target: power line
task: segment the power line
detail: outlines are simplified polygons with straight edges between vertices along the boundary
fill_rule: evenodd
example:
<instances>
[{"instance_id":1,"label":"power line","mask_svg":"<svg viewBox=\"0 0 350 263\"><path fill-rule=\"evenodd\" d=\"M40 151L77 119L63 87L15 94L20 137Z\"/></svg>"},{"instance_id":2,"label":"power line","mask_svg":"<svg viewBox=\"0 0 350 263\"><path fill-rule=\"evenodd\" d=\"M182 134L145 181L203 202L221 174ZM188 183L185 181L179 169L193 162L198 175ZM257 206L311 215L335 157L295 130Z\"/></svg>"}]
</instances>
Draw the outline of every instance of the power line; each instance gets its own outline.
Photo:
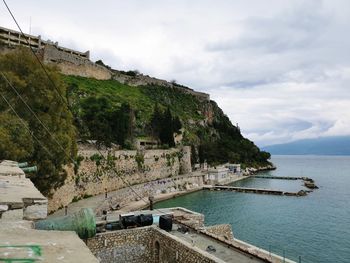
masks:
<instances>
[{"instance_id":1,"label":"power line","mask_svg":"<svg viewBox=\"0 0 350 263\"><path fill-rule=\"evenodd\" d=\"M68 104L59 91L59 90L50 76L47 71L45 67L42 63L40 59L35 52L27 39L15 17L7 4L5 0L2 1L5 5L8 11L13 19L28 45L30 49L36 58L52 85L53 86L60 97L62 101L68 108L69 110L69 106ZM124 178L120 176L114 167L112 169L115 174L122 180L124 184L126 184L129 189L138 197L147 204L149 203L140 195L133 189L129 182L127 182ZM99 149L97 147L97 150L104 160L107 161L107 160L103 155ZM156 209L156 210L162 212L160 213L164 213L161 211ZM75 161L73 161L73 164L75 164Z\"/></svg>"},{"instance_id":2,"label":"power line","mask_svg":"<svg viewBox=\"0 0 350 263\"><path fill-rule=\"evenodd\" d=\"M67 103L52 79L46 69L42 63L40 59L34 50L23 32L19 24L13 14L6 2L7 1L3 0L3 2L18 28L23 36L29 47L32 52L41 66L46 75L53 86L60 97L63 103L67 105L68 107L68 103Z\"/></svg>"},{"instance_id":3,"label":"power line","mask_svg":"<svg viewBox=\"0 0 350 263\"><path fill-rule=\"evenodd\" d=\"M0 94L3 99L8 105L10 108L21 122L25 128L26 128L29 133L40 145L49 155L53 158L52 154L50 152L41 142L34 134L33 135L30 129L25 122L18 114L11 104L6 98L3 94L0 93Z\"/></svg>"}]
</instances>

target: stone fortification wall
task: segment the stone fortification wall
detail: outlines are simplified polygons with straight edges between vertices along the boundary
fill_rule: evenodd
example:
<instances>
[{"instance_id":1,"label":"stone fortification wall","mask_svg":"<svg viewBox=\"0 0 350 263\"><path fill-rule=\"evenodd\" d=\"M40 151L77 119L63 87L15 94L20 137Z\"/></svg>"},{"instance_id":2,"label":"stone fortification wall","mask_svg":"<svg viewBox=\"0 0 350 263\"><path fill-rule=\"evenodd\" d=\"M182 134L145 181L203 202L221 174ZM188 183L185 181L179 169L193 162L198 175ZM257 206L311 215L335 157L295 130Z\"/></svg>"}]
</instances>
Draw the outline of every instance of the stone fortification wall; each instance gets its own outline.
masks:
<instances>
[{"instance_id":1,"label":"stone fortification wall","mask_svg":"<svg viewBox=\"0 0 350 263\"><path fill-rule=\"evenodd\" d=\"M149 263L157 262L161 263L170 262L202 262L206 263L213 262L221 262L221 261L207 253L189 245L189 244L170 234L153 226L126 230L122 230L99 234L87 241L87 245L95 256L103 263L118 262L138 262Z\"/></svg>"},{"instance_id":2,"label":"stone fortification wall","mask_svg":"<svg viewBox=\"0 0 350 263\"><path fill-rule=\"evenodd\" d=\"M191 172L191 165L189 155L190 155L189 148L185 147L184 149L155 150L135 151L126 151L122 150L118 151L105 150L101 152L110 163L105 162L96 150L87 148L80 148L78 155L80 160L79 168L75 174L73 166L65 167L68 175L64 185L53 192L49 202L49 211L53 211L77 199L104 193L106 189L111 191L127 187L124 182L121 177L131 185L133 185L142 195L146 195L149 189L155 189L160 191L168 188L172 185L174 187L180 184L185 185L185 179L178 179L174 178L184 171ZM162 188L154 188L154 185L143 185L146 183L160 179L166 179L170 180L162 184ZM114 166L117 174L110 169L110 165ZM127 193L128 198L135 198L133 194ZM201 179L198 183L202 183Z\"/></svg>"},{"instance_id":3,"label":"stone fortification wall","mask_svg":"<svg viewBox=\"0 0 350 263\"><path fill-rule=\"evenodd\" d=\"M67 62L57 62L59 63L55 63L62 73L66 75L81 76L81 77L94 78L100 80L107 80L111 78L111 74L110 71L105 68L94 63L82 64L78 65Z\"/></svg>"},{"instance_id":4,"label":"stone fortification wall","mask_svg":"<svg viewBox=\"0 0 350 263\"><path fill-rule=\"evenodd\" d=\"M106 68L100 65L96 64L89 60L88 56L79 56L66 50L54 45L47 44L46 46L38 51L44 63L49 64L53 64L57 66L63 74L79 76L93 78L101 80L111 79L111 72Z\"/></svg>"},{"instance_id":5,"label":"stone fortification wall","mask_svg":"<svg viewBox=\"0 0 350 263\"><path fill-rule=\"evenodd\" d=\"M165 80L159 79L153 77L147 76L149 75L138 74L134 76L131 76L119 71L115 70L113 70L113 74L112 78L124 84L126 84L132 86L140 86L155 85L170 88L175 88L185 93L191 94L192 95L198 98L199 100L204 101L209 101L210 97L208 93L197 92L192 89L174 84Z\"/></svg>"},{"instance_id":6,"label":"stone fortification wall","mask_svg":"<svg viewBox=\"0 0 350 263\"><path fill-rule=\"evenodd\" d=\"M42 40L40 36L36 36L27 34L22 35L20 32L6 28L0 27L0 42L4 43L7 47L13 47L20 46L31 47L35 49L41 57L44 63L53 63L57 65L63 74L93 78L101 80L114 79L122 83L134 86L157 85L170 88L176 88L183 92L193 95L202 101L209 101L210 97L209 94L195 91L189 88L178 85L170 82L145 75L137 74L134 77L117 70L112 70L111 68L96 64L90 60L90 51L82 52L60 46L55 42Z\"/></svg>"}]
</instances>

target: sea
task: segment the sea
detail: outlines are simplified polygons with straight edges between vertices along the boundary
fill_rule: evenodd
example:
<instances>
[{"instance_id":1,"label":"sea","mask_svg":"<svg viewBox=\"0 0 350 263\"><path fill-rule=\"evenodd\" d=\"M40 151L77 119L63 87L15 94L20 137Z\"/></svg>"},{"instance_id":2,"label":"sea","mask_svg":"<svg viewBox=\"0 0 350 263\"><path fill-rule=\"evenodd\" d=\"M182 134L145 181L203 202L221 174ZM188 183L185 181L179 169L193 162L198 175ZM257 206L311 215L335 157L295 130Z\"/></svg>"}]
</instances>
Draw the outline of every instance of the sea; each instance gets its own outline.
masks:
<instances>
[{"instance_id":1,"label":"sea","mask_svg":"<svg viewBox=\"0 0 350 263\"><path fill-rule=\"evenodd\" d=\"M263 172L259 175L280 176L294 176L299 177L304 176L312 178L319 188L303 197L265 195L257 194L220 191L211 191L203 190L155 204L157 208L180 206L205 214L205 225L222 224L231 224L235 238L236 238L298 262L343 263L350 263L350 156L280 156L272 156L271 160L277 168L273 171ZM233 184L236 186L255 187L291 191L305 190L302 180L295 181L271 179L248 178Z\"/></svg>"}]
</instances>

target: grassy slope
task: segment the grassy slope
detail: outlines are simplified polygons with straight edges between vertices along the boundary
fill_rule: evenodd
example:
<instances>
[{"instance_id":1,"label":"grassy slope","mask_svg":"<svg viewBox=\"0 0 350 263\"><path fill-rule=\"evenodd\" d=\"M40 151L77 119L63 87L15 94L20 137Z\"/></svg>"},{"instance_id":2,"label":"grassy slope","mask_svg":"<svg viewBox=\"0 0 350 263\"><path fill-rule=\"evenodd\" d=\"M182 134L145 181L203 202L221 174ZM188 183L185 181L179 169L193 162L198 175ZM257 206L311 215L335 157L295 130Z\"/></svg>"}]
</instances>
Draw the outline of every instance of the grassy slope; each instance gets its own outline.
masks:
<instances>
[{"instance_id":1,"label":"grassy slope","mask_svg":"<svg viewBox=\"0 0 350 263\"><path fill-rule=\"evenodd\" d=\"M118 107L123 103L129 103L132 108L137 112L137 121L144 123L149 120L154 108L156 102L163 108L169 106L174 114L180 117L184 122L190 119L197 120L204 118L196 112L199 110L199 102L194 96L180 92L175 89L153 86L141 87L143 86L135 87L122 84L114 80L99 80L81 77L63 75L62 77L69 87L76 86L73 91L72 95L77 103L88 96L103 97L107 98L114 106Z\"/></svg>"},{"instance_id":2,"label":"grassy slope","mask_svg":"<svg viewBox=\"0 0 350 263\"><path fill-rule=\"evenodd\" d=\"M259 149L250 141L242 137L239 130L231 124L229 120L215 102L207 102L207 106L210 103L213 110L216 127L205 125L199 125L199 122L205 118L201 113L205 104L192 95L181 92L177 89L165 87L152 86L142 87L144 86L134 87L122 84L114 80L97 80L88 78L62 75L63 80L68 84L69 98L73 105L73 112L75 116L79 118L79 113L82 109L80 106L82 101L88 97L106 97L114 107L118 107L123 103L128 103L135 112L136 126L135 137L146 136L145 127L149 122L156 103L162 108L170 107L174 116L179 116L186 130L184 136L186 144L193 144L198 146L201 143L208 143L209 150L215 159L222 161L218 156L225 156L222 151L226 151L226 156L238 156L236 160L243 163L252 164L257 163L264 164L266 161L261 161ZM215 147L209 144L215 142L218 138L222 138L221 142Z\"/></svg>"}]
</instances>

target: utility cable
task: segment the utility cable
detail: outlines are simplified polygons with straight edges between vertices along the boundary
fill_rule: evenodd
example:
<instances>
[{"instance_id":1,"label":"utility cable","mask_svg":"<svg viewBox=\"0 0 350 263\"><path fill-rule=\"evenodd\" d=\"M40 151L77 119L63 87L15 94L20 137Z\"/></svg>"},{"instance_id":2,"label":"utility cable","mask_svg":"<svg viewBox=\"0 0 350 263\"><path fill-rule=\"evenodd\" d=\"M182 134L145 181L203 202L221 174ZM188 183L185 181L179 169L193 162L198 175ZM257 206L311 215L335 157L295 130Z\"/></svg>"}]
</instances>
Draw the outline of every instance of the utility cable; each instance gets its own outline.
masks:
<instances>
[{"instance_id":1,"label":"utility cable","mask_svg":"<svg viewBox=\"0 0 350 263\"><path fill-rule=\"evenodd\" d=\"M48 73L45 67L42 63L40 59L37 55L26 37L21 28L15 17L7 4L5 0L3 0L3 2L14 21L24 38L33 54L45 73L47 77L56 91L60 97L62 101L68 108L69 110L69 106L52 79ZM115 168L111 168L117 176L122 180L124 184L126 184L129 189L139 198L147 204L149 203L140 195L133 189L129 182L126 181L123 177L119 175ZM97 150L104 160L107 161L107 160L98 148L97 149ZM156 209L156 210L162 212L160 213L164 213L161 211ZM75 161L73 161L74 165Z\"/></svg>"},{"instance_id":2,"label":"utility cable","mask_svg":"<svg viewBox=\"0 0 350 263\"><path fill-rule=\"evenodd\" d=\"M41 67L45 73L47 77L53 86L60 97L63 103L67 105L68 107L68 103L67 103L57 87L52 79L38 56L29 42L27 38L23 32L20 26L12 12L7 4L5 0L3 0L3 2L18 28L28 45L30 49L36 58Z\"/></svg>"}]
</instances>

